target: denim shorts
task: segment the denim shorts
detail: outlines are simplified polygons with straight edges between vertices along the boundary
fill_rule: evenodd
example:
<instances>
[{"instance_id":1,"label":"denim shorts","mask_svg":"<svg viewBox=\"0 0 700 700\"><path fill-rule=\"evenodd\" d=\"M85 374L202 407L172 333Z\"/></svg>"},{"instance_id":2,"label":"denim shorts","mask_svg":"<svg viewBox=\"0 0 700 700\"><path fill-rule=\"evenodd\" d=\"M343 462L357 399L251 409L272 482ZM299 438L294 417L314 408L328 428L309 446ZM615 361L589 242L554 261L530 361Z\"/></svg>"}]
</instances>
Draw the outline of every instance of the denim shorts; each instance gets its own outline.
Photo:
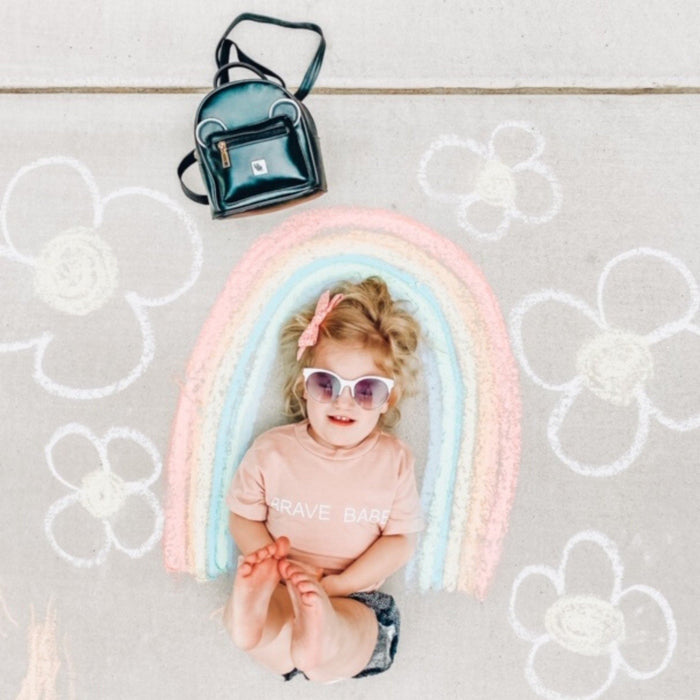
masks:
<instances>
[{"instance_id":1,"label":"denim shorts","mask_svg":"<svg viewBox=\"0 0 700 700\"><path fill-rule=\"evenodd\" d=\"M379 591L352 593L349 598L356 600L374 611L378 624L378 638L372 656L364 669L353 677L360 678L384 672L392 665L398 646L400 627L400 614L394 598L389 594ZM297 675L305 675L299 669L295 669L283 675L284 681L289 681Z\"/></svg>"}]
</instances>

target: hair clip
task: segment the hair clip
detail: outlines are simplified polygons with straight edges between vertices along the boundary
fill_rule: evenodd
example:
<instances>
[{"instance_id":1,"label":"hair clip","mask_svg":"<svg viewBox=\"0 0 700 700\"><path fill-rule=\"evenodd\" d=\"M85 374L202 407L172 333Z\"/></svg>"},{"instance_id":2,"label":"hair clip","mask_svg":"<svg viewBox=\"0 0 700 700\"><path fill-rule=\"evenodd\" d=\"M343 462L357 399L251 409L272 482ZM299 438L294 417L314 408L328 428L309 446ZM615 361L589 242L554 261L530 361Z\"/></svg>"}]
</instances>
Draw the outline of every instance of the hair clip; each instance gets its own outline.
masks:
<instances>
[{"instance_id":1,"label":"hair clip","mask_svg":"<svg viewBox=\"0 0 700 700\"><path fill-rule=\"evenodd\" d=\"M319 330L322 323L326 317L337 305L344 297L344 294L336 294L331 300L330 293L327 289L320 297L317 303L313 317L299 338L298 343L297 361L300 360L306 348L314 346L318 340Z\"/></svg>"}]
</instances>

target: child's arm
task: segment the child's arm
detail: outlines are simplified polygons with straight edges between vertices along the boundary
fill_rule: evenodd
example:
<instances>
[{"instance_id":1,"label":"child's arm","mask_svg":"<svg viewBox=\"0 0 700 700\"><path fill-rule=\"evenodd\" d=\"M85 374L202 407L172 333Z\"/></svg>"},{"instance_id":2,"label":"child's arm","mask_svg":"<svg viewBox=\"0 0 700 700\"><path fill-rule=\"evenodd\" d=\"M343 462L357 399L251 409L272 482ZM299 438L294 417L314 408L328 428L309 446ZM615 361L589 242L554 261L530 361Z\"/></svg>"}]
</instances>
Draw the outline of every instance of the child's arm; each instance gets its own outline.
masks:
<instances>
[{"instance_id":1,"label":"child's arm","mask_svg":"<svg viewBox=\"0 0 700 700\"><path fill-rule=\"evenodd\" d=\"M274 541L268 530L264 522L250 520L231 512L229 515L229 528L232 536L241 554L245 556L266 546Z\"/></svg>"},{"instance_id":2,"label":"child's arm","mask_svg":"<svg viewBox=\"0 0 700 700\"><path fill-rule=\"evenodd\" d=\"M345 596L372 586L388 577L407 563L410 559L415 549L417 538L416 533L396 535L384 535L379 537L362 555L340 574L327 576L322 579L322 584L329 597Z\"/></svg>"}]
</instances>

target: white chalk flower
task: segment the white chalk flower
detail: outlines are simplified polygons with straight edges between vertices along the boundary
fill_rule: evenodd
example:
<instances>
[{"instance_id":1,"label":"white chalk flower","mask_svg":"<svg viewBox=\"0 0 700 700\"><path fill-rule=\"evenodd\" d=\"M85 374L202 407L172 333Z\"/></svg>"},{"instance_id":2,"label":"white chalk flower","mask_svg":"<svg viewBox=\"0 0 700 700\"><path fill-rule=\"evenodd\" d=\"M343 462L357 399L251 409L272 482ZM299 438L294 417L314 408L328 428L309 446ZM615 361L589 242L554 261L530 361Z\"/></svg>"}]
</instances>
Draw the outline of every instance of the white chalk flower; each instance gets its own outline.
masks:
<instances>
[{"instance_id":1,"label":"white chalk flower","mask_svg":"<svg viewBox=\"0 0 700 700\"><path fill-rule=\"evenodd\" d=\"M683 410L678 399L683 396L691 406L697 406L692 389L692 358L697 356L697 341L700 331L694 320L700 306L700 292L696 280L683 262L663 251L641 247L616 256L606 265L598 283L596 310L582 300L562 291L542 290L529 295L519 302L509 315L514 351L524 371L538 386L562 394L548 421L548 439L559 459L577 473L588 476L611 476L629 467L640 454L645 446L652 417L671 431L687 431L700 427L700 412L694 412L683 417L672 417L671 413ZM564 448L561 432L567 417L585 443L597 442L596 432L586 427L594 413L601 425L633 424L631 442L622 454L602 465L570 454L571 448ZM523 320L531 314L534 331L528 337L545 348L537 352L526 348ZM571 355L565 366L570 374L554 378L547 362L565 361L568 351ZM668 357L671 370L653 386L657 366ZM572 327L585 329L585 339L575 348L571 348ZM626 265L632 269L634 276L608 288L611 276L624 274ZM588 393L598 400L585 414L580 406ZM676 403L666 409L661 407L662 401Z\"/></svg>"},{"instance_id":2,"label":"white chalk flower","mask_svg":"<svg viewBox=\"0 0 700 700\"><path fill-rule=\"evenodd\" d=\"M77 399L100 398L121 391L140 377L155 355L155 340L148 309L172 303L195 283L202 266L202 243L195 225L179 205L158 191L128 186L101 197L91 172L77 160L64 157L42 158L21 168L10 180L0 204L0 299L6 317L0 331L0 353L32 351L34 358L34 380L49 393ZM117 346L123 350L107 364L103 358Z\"/></svg>"},{"instance_id":3,"label":"white chalk flower","mask_svg":"<svg viewBox=\"0 0 700 700\"><path fill-rule=\"evenodd\" d=\"M560 185L550 168L542 162L541 157L545 147L544 136L532 125L524 122L508 121L497 126L486 145L455 135L443 135L434 141L423 156L419 165L418 182L427 196L439 202L455 205L458 225L475 238L485 240L498 240L508 232L512 221L519 221L529 225L541 224L553 218L561 208L562 197ZM515 147L506 147L507 136L516 141Z\"/></svg>"},{"instance_id":4,"label":"white chalk flower","mask_svg":"<svg viewBox=\"0 0 700 700\"><path fill-rule=\"evenodd\" d=\"M565 547L561 563L557 569L543 565L528 566L517 576L512 589L509 611L509 620L516 634L532 645L525 665L525 678L535 694L550 700L595 700L608 690L620 672L637 681L655 677L668 666L677 642L677 630L672 610L662 594L647 585L632 585L622 589L624 570L616 545L601 532L585 531L571 538Z\"/></svg>"},{"instance_id":5,"label":"white chalk flower","mask_svg":"<svg viewBox=\"0 0 700 700\"><path fill-rule=\"evenodd\" d=\"M158 451L150 440L140 432L127 428L111 428L101 440L83 425L72 423L57 429L45 449L48 467L57 480L71 492L57 501L49 508L45 522L45 533L53 549L63 558L77 567L89 568L102 564L113 547L133 558L141 557L153 548L162 536L164 518L162 508L150 488L158 479L162 471L162 462ZM112 451L121 444L122 448L131 448L129 463L120 465L126 470L133 470L133 462L141 462L142 471L148 472L143 478L128 481L115 471L115 457ZM95 553L91 556L80 554L88 551ZM135 539L137 544L126 544Z\"/></svg>"}]
</instances>

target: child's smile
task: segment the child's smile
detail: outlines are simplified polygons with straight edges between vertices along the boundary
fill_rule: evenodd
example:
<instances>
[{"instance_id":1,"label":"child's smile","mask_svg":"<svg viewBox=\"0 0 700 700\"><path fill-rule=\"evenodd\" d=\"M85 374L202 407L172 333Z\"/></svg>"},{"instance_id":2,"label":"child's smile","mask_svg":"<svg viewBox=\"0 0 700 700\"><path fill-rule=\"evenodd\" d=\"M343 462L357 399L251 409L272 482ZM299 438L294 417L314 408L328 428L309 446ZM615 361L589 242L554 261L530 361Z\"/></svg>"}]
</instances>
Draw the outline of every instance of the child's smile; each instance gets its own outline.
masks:
<instances>
[{"instance_id":1,"label":"child's smile","mask_svg":"<svg viewBox=\"0 0 700 700\"><path fill-rule=\"evenodd\" d=\"M333 423L337 423L341 425L350 425L355 421L351 418L339 415L333 415L328 417Z\"/></svg>"}]
</instances>

